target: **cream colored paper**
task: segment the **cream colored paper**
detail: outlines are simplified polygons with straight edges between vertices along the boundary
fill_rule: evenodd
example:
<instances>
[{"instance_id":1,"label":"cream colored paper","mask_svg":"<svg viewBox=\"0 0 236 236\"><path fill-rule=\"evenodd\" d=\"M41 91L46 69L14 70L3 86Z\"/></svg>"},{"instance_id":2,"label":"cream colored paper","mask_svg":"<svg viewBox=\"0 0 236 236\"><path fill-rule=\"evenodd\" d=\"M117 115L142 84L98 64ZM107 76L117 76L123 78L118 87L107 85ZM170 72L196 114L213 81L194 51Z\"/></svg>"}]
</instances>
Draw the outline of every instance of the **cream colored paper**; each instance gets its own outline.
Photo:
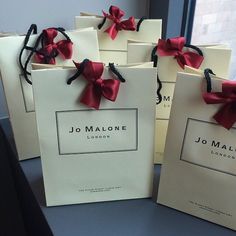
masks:
<instances>
[{"instance_id":1,"label":"cream colored paper","mask_svg":"<svg viewBox=\"0 0 236 236\"><path fill-rule=\"evenodd\" d=\"M20 160L36 157L40 155L38 140L35 117L33 95L32 90L32 86L27 83L21 74L20 68L18 62L19 53L23 45L25 36L10 36L8 37L0 38L0 67L2 80L8 108L9 114L14 136L19 159ZM72 60L79 61L83 60L85 58L98 61L99 57L97 37L95 30L89 29L91 30L75 31L66 32L73 42L73 59L63 61L57 56L57 65L73 65ZM37 36L32 35L30 39L28 46L33 45ZM55 41L61 38L64 39L59 33ZM24 58L27 55L23 55Z\"/></svg>"},{"instance_id":2,"label":"cream colored paper","mask_svg":"<svg viewBox=\"0 0 236 236\"><path fill-rule=\"evenodd\" d=\"M106 63L113 62L117 64L127 64L127 43L128 39L132 39L139 40L145 42L156 42L161 36L162 24L162 20L156 19L150 19L144 20L141 24L139 32L133 31L129 31L123 30L118 32L117 36L113 41L108 34L103 32L112 24L111 20L107 19L104 25L100 31L97 27L102 21L104 17L98 16L93 16L86 14L80 13L83 15L75 17L75 27L78 29L89 27L94 27L96 30L97 28L99 45L101 60ZM137 25L138 20L135 20Z\"/></svg>"},{"instance_id":3,"label":"cream colored paper","mask_svg":"<svg viewBox=\"0 0 236 236\"><path fill-rule=\"evenodd\" d=\"M185 73L192 74L203 75L204 73L205 72L199 69L194 68L187 66L185 66L184 71Z\"/></svg>"},{"instance_id":4,"label":"cream colored paper","mask_svg":"<svg viewBox=\"0 0 236 236\"><path fill-rule=\"evenodd\" d=\"M162 82L163 87L161 93L163 97L163 102L157 105L156 136L156 153L154 158L154 162L159 164L162 163L165 144L166 132L167 132L169 115L171 107L177 72L184 72L173 58L172 56L167 56L165 57L158 57L158 64L157 68L159 77ZM224 78L228 78L229 74L229 69L231 54L231 50L225 45L201 45L197 46L202 50L204 56L204 60L200 68L201 70L207 68L211 68L216 75ZM130 41L128 44L128 63L132 63L145 62L150 61L151 57L151 53L153 49L156 44Z\"/></svg>"},{"instance_id":5,"label":"cream colored paper","mask_svg":"<svg viewBox=\"0 0 236 236\"><path fill-rule=\"evenodd\" d=\"M212 117L217 112L221 105L217 104L206 105L202 97L202 91L206 89L206 83L201 75L178 73L167 136L164 158L161 174L158 196L158 203L162 204L201 218L230 228L236 230L236 212L235 198L236 194L236 145L236 128L235 124L230 130L228 130L218 125ZM222 80L213 76L212 83L213 91L221 91L222 84Z\"/></svg>"},{"instance_id":6,"label":"cream colored paper","mask_svg":"<svg viewBox=\"0 0 236 236\"><path fill-rule=\"evenodd\" d=\"M211 68L218 76L225 78L229 78L229 72L231 53L231 49L226 45L195 45L202 50L204 56L204 60L201 65L199 69ZM128 44L128 52L127 56L128 60L128 63L136 63L147 62L151 60L151 54L153 47L157 44L149 43L129 41ZM165 80L170 81L176 81L176 72L183 72L183 71L178 64L173 62L173 56L166 56L164 57L159 57L158 64L159 75L161 79L165 74Z\"/></svg>"},{"instance_id":7,"label":"cream colored paper","mask_svg":"<svg viewBox=\"0 0 236 236\"><path fill-rule=\"evenodd\" d=\"M17 33L9 32L0 32L0 37L6 37L13 36L17 36L18 34Z\"/></svg>"},{"instance_id":8,"label":"cream colored paper","mask_svg":"<svg viewBox=\"0 0 236 236\"><path fill-rule=\"evenodd\" d=\"M77 79L70 85L66 84L67 79L76 72L72 69L45 69L32 71L33 85L38 129L46 199L48 206L115 200L150 197L152 192L153 170L153 165L155 110L156 70L152 68L133 68L117 67L119 71L127 81L121 84L117 100L112 102L102 98L99 110L90 109L79 102L79 98L87 82L82 78ZM112 75L106 69L103 75L104 78L108 78ZM108 127L114 127L119 126L120 130L107 131ZM73 126L76 131L69 133ZM95 131L95 127L100 127L100 131ZM85 132L86 125L90 131ZM50 87L54 88L53 94ZM147 76L147 80L142 79ZM104 126L105 130L101 131Z\"/></svg>"}]
</instances>

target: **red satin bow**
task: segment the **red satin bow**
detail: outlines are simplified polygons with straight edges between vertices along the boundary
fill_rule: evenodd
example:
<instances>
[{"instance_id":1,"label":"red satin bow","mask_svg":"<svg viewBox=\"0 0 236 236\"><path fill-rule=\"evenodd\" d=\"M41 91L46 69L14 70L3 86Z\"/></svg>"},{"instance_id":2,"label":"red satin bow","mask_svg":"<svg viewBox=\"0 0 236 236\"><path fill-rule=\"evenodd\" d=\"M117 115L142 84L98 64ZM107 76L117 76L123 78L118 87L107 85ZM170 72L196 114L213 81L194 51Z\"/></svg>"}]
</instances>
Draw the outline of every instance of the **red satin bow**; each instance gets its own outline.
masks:
<instances>
[{"instance_id":1,"label":"red satin bow","mask_svg":"<svg viewBox=\"0 0 236 236\"><path fill-rule=\"evenodd\" d=\"M204 101L208 104L223 104L221 108L219 110L213 117L218 123L227 129L230 129L236 121L236 81L226 81L222 83L222 92L217 92L203 93L203 97Z\"/></svg>"},{"instance_id":2,"label":"red satin bow","mask_svg":"<svg viewBox=\"0 0 236 236\"><path fill-rule=\"evenodd\" d=\"M194 68L199 68L204 58L200 55L194 52L190 51L182 52L183 48L186 42L184 37L175 37L177 38L166 39L168 40L159 39L157 47L157 51L159 56L174 56L181 68L184 69L184 66L187 65Z\"/></svg>"},{"instance_id":3,"label":"red satin bow","mask_svg":"<svg viewBox=\"0 0 236 236\"><path fill-rule=\"evenodd\" d=\"M110 79L102 79L103 69L104 71L104 66L102 63L90 61L86 63L83 73L83 75L88 82L88 83L83 92L81 97L80 102L86 105L87 106L97 109L99 109L101 98L102 96L107 99L114 102L116 100L118 93L120 84L120 80ZM75 63L76 66L79 70L80 64L80 63Z\"/></svg>"},{"instance_id":4,"label":"red satin bow","mask_svg":"<svg viewBox=\"0 0 236 236\"><path fill-rule=\"evenodd\" d=\"M130 17L129 19L122 21L121 20L125 13L122 10L115 6L111 6L109 9L109 12L110 14L103 12L104 17L105 17L113 21L112 25L104 31L107 32L109 34L113 41L115 39L118 33L118 31L123 30L135 31L136 27L135 26L135 21L134 17Z\"/></svg>"},{"instance_id":5,"label":"red satin bow","mask_svg":"<svg viewBox=\"0 0 236 236\"><path fill-rule=\"evenodd\" d=\"M44 39L45 46L38 51L40 52L35 54L35 60L37 63L41 63L54 64L56 63L55 57L59 54L63 60L72 58L72 47L73 43L69 40L61 40L56 43L55 44L54 40L58 33L56 29L52 28L50 28L43 31Z\"/></svg>"}]
</instances>

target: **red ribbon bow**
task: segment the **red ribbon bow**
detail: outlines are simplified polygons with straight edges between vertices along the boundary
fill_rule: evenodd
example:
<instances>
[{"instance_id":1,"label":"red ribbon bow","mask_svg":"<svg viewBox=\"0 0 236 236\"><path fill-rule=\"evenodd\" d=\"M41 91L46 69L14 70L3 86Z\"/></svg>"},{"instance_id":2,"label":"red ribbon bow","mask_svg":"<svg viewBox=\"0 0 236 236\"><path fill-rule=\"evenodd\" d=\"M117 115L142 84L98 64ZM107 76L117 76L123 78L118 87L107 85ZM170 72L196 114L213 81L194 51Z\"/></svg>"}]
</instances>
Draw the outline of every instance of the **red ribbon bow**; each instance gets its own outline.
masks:
<instances>
[{"instance_id":1,"label":"red ribbon bow","mask_svg":"<svg viewBox=\"0 0 236 236\"><path fill-rule=\"evenodd\" d=\"M41 63L54 64L56 63L55 57L59 54L63 60L72 58L72 47L73 43L69 40L61 40L56 43L55 44L54 40L58 33L56 29L52 28L48 28L50 29L43 30L44 40L45 46L38 51L40 52L35 54L35 60L37 63Z\"/></svg>"},{"instance_id":2,"label":"red ribbon bow","mask_svg":"<svg viewBox=\"0 0 236 236\"><path fill-rule=\"evenodd\" d=\"M213 117L218 123L227 129L230 129L236 121L236 81L226 81L222 83L222 92L217 92L203 93L203 97L204 101L208 104L223 104L221 108L219 110Z\"/></svg>"},{"instance_id":3,"label":"red ribbon bow","mask_svg":"<svg viewBox=\"0 0 236 236\"><path fill-rule=\"evenodd\" d=\"M183 48L186 42L184 37L174 37L176 38L166 39L168 40L159 39L157 46L157 51L159 56L174 56L181 68L184 69L184 66L187 65L194 68L199 68L204 58L200 55L194 52L190 51L183 52Z\"/></svg>"},{"instance_id":4,"label":"red ribbon bow","mask_svg":"<svg viewBox=\"0 0 236 236\"><path fill-rule=\"evenodd\" d=\"M88 83L83 92L81 97L80 102L86 105L87 106L97 109L99 109L100 103L102 96L107 99L114 102L116 100L118 93L120 84L120 80L110 79L102 79L102 75L104 70L104 66L102 63L96 62L88 61L85 66L84 70L83 71L83 75L88 82ZM79 70L80 64L80 63L75 63L76 66Z\"/></svg>"},{"instance_id":5,"label":"red ribbon bow","mask_svg":"<svg viewBox=\"0 0 236 236\"><path fill-rule=\"evenodd\" d=\"M109 12L110 14L103 12L104 17L105 17L113 21L113 24L108 28L104 31L107 32L109 34L113 41L115 39L118 33L118 31L124 30L135 31L136 29L135 25L135 21L134 17L130 17L129 19L121 21L121 20L125 13L122 10L115 6L111 6L109 9Z\"/></svg>"}]
</instances>

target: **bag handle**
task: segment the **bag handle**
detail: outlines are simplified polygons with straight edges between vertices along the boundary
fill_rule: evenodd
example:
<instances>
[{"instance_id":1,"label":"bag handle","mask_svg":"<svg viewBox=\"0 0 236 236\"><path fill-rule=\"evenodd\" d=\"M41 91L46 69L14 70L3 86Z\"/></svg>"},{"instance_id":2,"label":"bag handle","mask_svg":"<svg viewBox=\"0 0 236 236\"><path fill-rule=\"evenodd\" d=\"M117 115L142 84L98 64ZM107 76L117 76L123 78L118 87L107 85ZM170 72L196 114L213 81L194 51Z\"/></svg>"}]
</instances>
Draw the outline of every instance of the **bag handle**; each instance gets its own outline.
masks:
<instances>
[{"instance_id":1,"label":"bag handle","mask_svg":"<svg viewBox=\"0 0 236 236\"><path fill-rule=\"evenodd\" d=\"M27 71L27 69L25 69L25 65L24 67L22 61L22 56L25 49L29 49L31 48L27 46L27 45L29 41L31 34L37 34L37 25L35 24L31 24L30 28L29 28L25 37L24 43L22 49L20 51L19 58L19 62L20 68L23 73L24 77L29 84L31 84L33 83L29 80L27 75L30 75L30 72Z\"/></svg>"},{"instance_id":2,"label":"bag handle","mask_svg":"<svg viewBox=\"0 0 236 236\"><path fill-rule=\"evenodd\" d=\"M196 50L199 55L202 56L203 56L203 51L202 53L201 49L194 45L188 44L184 44L184 47L186 47ZM157 51L158 45L157 45L152 49L151 56L151 61L155 62L154 58L155 56L158 57L156 53Z\"/></svg>"},{"instance_id":3,"label":"bag handle","mask_svg":"<svg viewBox=\"0 0 236 236\"><path fill-rule=\"evenodd\" d=\"M20 52L19 57L19 62L20 68L23 74L25 79L28 83L32 85L32 81L27 77L32 74L27 70L28 66L29 63L34 53L41 55L45 58L45 64L50 64L46 62L51 60L49 59L55 58L58 54L58 52L54 50L48 55L42 50L46 45L46 38L45 31L43 30L36 40L36 41L33 47L26 46L28 45L29 40L32 33L37 33L37 26L34 24L32 24L29 29L26 35L23 46ZM47 29L53 29L59 32L65 37L68 42L72 43L71 39L69 37L65 32L65 29L61 27L53 27ZM22 59L23 61L22 57L24 50L26 50L30 51L30 52L24 64L23 65ZM41 42L42 49L38 49L38 48Z\"/></svg>"},{"instance_id":4,"label":"bag handle","mask_svg":"<svg viewBox=\"0 0 236 236\"><path fill-rule=\"evenodd\" d=\"M204 68L204 76L206 80L207 86L207 93L210 93L212 90L212 83L210 73L211 75L215 75L215 74L210 68L206 68L205 70Z\"/></svg>"},{"instance_id":5,"label":"bag handle","mask_svg":"<svg viewBox=\"0 0 236 236\"><path fill-rule=\"evenodd\" d=\"M143 17L140 18L138 22L136 27L136 31L139 32L142 22L147 19L144 15Z\"/></svg>"},{"instance_id":6,"label":"bag handle","mask_svg":"<svg viewBox=\"0 0 236 236\"><path fill-rule=\"evenodd\" d=\"M89 61L89 59L85 59L80 63L80 67L78 68L77 69L76 73L71 77L67 80L67 84L69 85L82 74L86 65Z\"/></svg>"},{"instance_id":7,"label":"bag handle","mask_svg":"<svg viewBox=\"0 0 236 236\"><path fill-rule=\"evenodd\" d=\"M236 100L236 82L231 80L225 80L221 81L221 91L212 92L212 80L210 74L214 74L211 69L206 69L205 68L204 73L207 85L207 92L203 92L202 95L203 100L204 100L207 105L220 105L215 113L212 118L220 125L225 128L229 130L235 124L236 120L236 112L235 108Z\"/></svg>"},{"instance_id":8,"label":"bag handle","mask_svg":"<svg viewBox=\"0 0 236 236\"><path fill-rule=\"evenodd\" d=\"M113 73L114 74L116 75L118 79L122 82L125 82L126 81L123 77L115 67L114 63L109 63L109 68Z\"/></svg>"},{"instance_id":9,"label":"bag handle","mask_svg":"<svg viewBox=\"0 0 236 236\"><path fill-rule=\"evenodd\" d=\"M203 53L201 49L194 45L188 44L186 43L184 46L188 48L195 49L193 50L197 51L200 56L203 56Z\"/></svg>"},{"instance_id":10,"label":"bag handle","mask_svg":"<svg viewBox=\"0 0 236 236\"><path fill-rule=\"evenodd\" d=\"M87 59L84 59L80 64L80 65L75 74L67 80L67 84L69 85L82 74L83 74L84 68L85 70L86 64L91 60ZM115 67L114 63L109 63L108 68L109 66L109 68L113 73L114 74L116 75L119 81L124 83L126 81L123 77Z\"/></svg>"},{"instance_id":11,"label":"bag handle","mask_svg":"<svg viewBox=\"0 0 236 236\"><path fill-rule=\"evenodd\" d=\"M161 103L162 101L162 96L161 92L162 88L162 83L159 77L158 72L157 74L157 83L158 87L156 92L157 96L157 100L156 103L157 105ZM157 67L158 60L158 56L156 54L157 46L155 46L152 51L151 56L151 60L153 63L153 67Z\"/></svg>"},{"instance_id":12,"label":"bag handle","mask_svg":"<svg viewBox=\"0 0 236 236\"><path fill-rule=\"evenodd\" d=\"M93 62L86 59L81 63L75 63L78 71L72 77L67 80L67 84L71 84L73 80L75 80L79 75L83 74L84 79L88 82L80 96L80 102L85 105L91 108L99 109L101 100L102 97L112 102L116 101L120 86L120 82L124 82L125 81L121 74L117 70L113 64L109 64L109 69L116 75L118 79L111 78L105 79L102 78L104 69L104 64L100 62Z\"/></svg>"},{"instance_id":13,"label":"bag handle","mask_svg":"<svg viewBox=\"0 0 236 236\"><path fill-rule=\"evenodd\" d=\"M144 17L141 17L137 23L136 30L138 32L139 32L142 22L147 19L147 18L143 16ZM102 21L97 27L99 30L103 27L105 23L107 18L105 16Z\"/></svg>"},{"instance_id":14,"label":"bag handle","mask_svg":"<svg viewBox=\"0 0 236 236\"><path fill-rule=\"evenodd\" d=\"M115 6L110 6L109 11L110 15L107 14L104 12L103 11L104 17L101 23L97 25L98 29L101 29L104 25L106 21L108 15L108 19L112 14L112 19L115 18L116 18L116 20L120 21L124 14L124 12L122 10ZM138 22L136 28L137 33L140 29L140 27L142 23L145 19L148 19L145 17L141 17ZM132 18L134 19L133 16Z\"/></svg>"},{"instance_id":15,"label":"bag handle","mask_svg":"<svg viewBox=\"0 0 236 236\"><path fill-rule=\"evenodd\" d=\"M162 83L157 73L157 82L158 86L157 93L157 97L158 99L156 104L158 105L159 104L162 102L162 94L161 96ZM158 45L157 45L152 49L151 56L151 60L153 63L153 67L157 67L158 59L158 55L156 54L158 47ZM196 50L199 55L202 56L203 56L203 54L201 50L201 49L196 46L189 44L184 44L184 46L192 49Z\"/></svg>"}]
</instances>

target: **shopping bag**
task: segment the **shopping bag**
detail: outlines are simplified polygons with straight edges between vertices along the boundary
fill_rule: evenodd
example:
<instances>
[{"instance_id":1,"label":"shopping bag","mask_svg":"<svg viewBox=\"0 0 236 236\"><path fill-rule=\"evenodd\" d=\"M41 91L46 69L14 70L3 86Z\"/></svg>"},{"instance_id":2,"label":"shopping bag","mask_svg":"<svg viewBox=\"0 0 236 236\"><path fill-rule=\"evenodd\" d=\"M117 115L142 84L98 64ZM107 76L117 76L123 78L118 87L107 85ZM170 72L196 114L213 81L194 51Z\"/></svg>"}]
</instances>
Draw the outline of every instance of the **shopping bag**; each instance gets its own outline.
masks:
<instances>
[{"instance_id":1,"label":"shopping bag","mask_svg":"<svg viewBox=\"0 0 236 236\"><path fill-rule=\"evenodd\" d=\"M236 171L235 162L236 158L235 145L236 141L235 113L235 81L224 80L218 77L212 76L208 76L206 81L203 75L190 74L184 73L178 73L167 136L163 163L162 167L158 197L158 203L162 204L235 230L236 228L235 224L236 220L235 216L236 210L235 204L236 184Z\"/></svg>"},{"instance_id":2,"label":"shopping bag","mask_svg":"<svg viewBox=\"0 0 236 236\"><path fill-rule=\"evenodd\" d=\"M89 58L95 60L99 60L98 45L96 31L92 29L63 32L65 31L60 28L50 28L37 35L29 35L36 29L36 25L32 25L29 30L27 36L12 36L0 38L0 70L9 113L9 118L11 122L15 140L18 156L20 160L31 158L39 156L39 148L36 125L34 108L34 104L30 74L30 63L34 61L41 63L49 63L59 65L71 65L73 64L72 60L80 61L85 58ZM42 38L46 41L44 47L41 48ZM38 48L32 48L37 45L35 44L38 43Z\"/></svg>"},{"instance_id":3,"label":"shopping bag","mask_svg":"<svg viewBox=\"0 0 236 236\"><path fill-rule=\"evenodd\" d=\"M0 32L0 37L5 37L12 36L16 36L17 34L18 33L10 32Z\"/></svg>"},{"instance_id":4,"label":"shopping bag","mask_svg":"<svg viewBox=\"0 0 236 236\"><path fill-rule=\"evenodd\" d=\"M33 88L35 100L36 116L39 138L45 190L47 206L128 199L150 197L152 192L153 172L154 131L155 119L155 101L154 96L156 88L156 69L151 67L117 67L112 66L106 67L101 63L93 62L85 60L82 64L77 64L79 70L61 68L32 70ZM142 79L148 77L146 81Z\"/></svg>"},{"instance_id":5,"label":"shopping bag","mask_svg":"<svg viewBox=\"0 0 236 236\"><path fill-rule=\"evenodd\" d=\"M156 153L154 159L154 163L162 163L165 144L166 134L167 130L170 111L171 107L177 72L183 72L184 70L180 65L183 58L178 62L178 57L176 61L172 52L168 55L159 56L157 52L158 57L158 61L157 65L158 73L159 78L162 84L161 94L162 98L161 104L157 97L156 122ZM185 53L186 52L198 52L192 48L200 49L203 55L204 59L200 65L199 69L211 68L218 77L228 78L229 74L229 70L231 53L231 49L228 48L227 45L198 45L197 47L192 45L188 45L183 49ZM148 43L144 43L132 41L128 43L128 63L137 63L150 61L156 53L156 44ZM189 65L193 67L194 63L186 64L186 60L184 65ZM172 51L176 52L178 50L171 48ZM179 37L174 39L184 39ZM168 49L165 50L168 52Z\"/></svg>"},{"instance_id":6,"label":"shopping bag","mask_svg":"<svg viewBox=\"0 0 236 236\"><path fill-rule=\"evenodd\" d=\"M92 15L92 14L81 13L81 16L75 16L75 26L79 29L89 27L93 27L97 30L98 34L99 48L100 52L101 60L106 63L113 62L119 64L127 64L127 39L141 40L145 42L156 42L156 39L161 37L162 23L161 19L147 19L141 18L141 20L135 19L132 16L125 20L123 18L127 17L124 11L115 6L110 6L109 13L103 12L103 16Z\"/></svg>"}]
</instances>

